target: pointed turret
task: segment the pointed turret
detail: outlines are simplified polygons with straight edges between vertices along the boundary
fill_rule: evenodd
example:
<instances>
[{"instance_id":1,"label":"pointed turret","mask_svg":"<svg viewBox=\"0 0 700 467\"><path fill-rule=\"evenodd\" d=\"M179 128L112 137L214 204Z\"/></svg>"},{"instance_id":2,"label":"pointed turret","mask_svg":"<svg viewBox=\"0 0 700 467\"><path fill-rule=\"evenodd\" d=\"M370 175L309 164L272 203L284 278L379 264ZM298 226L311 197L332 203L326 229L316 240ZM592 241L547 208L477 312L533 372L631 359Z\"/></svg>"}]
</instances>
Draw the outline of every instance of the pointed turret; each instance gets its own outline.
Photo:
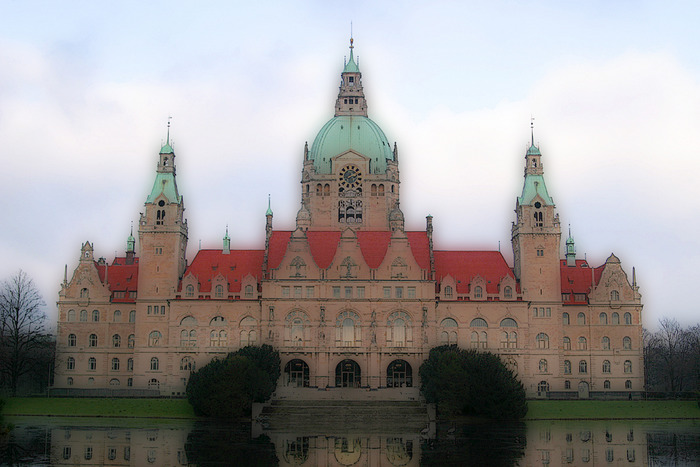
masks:
<instances>
[{"instance_id":1,"label":"pointed turret","mask_svg":"<svg viewBox=\"0 0 700 467\"><path fill-rule=\"evenodd\" d=\"M135 239L133 236L133 225L132 225L129 237L127 238L126 257L125 264L129 265L134 263L135 251Z\"/></svg>"},{"instance_id":2,"label":"pointed turret","mask_svg":"<svg viewBox=\"0 0 700 467\"><path fill-rule=\"evenodd\" d=\"M223 239L223 248L222 253L227 255L230 254L230 239L228 231L228 226L226 226L226 230L225 235Z\"/></svg>"},{"instance_id":3,"label":"pointed turret","mask_svg":"<svg viewBox=\"0 0 700 467\"><path fill-rule=\"evenodd\" d=\"M353 53L354 46L352 37L350 40L350 58L345 64L341 77L341 83L335 109L335 116L362 116L367 117L367 106L361 81L361 75L359 67L355 61Z\"/></svg>"},{"instance_id":4,"label":"pointed turret","mask_svg":"<svg viewBox=\"0 0 700 467\"><path fill-rule=\"evenodd\" d=\"M576 254L574 240L571 234L571 230L569 226L569 234L566 240L566 263L568 267L574 267L576 264Z\"/></svg>"}]
</instances>

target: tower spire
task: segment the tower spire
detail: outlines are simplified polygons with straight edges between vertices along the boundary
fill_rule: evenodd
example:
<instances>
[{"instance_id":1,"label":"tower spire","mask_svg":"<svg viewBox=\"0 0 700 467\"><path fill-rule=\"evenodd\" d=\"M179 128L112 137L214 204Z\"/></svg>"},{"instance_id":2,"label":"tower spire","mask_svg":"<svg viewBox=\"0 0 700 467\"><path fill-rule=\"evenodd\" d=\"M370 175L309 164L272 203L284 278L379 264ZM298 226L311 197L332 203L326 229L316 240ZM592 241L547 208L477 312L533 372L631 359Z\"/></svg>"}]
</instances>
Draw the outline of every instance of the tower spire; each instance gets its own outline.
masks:
<instances>
[{"instance_id":1,"label":"tower spire","mask_svg":"<svg viewBox=\"0 0 700 467\"><path fill-rule=\"evenodd\" d=\"M534 146L534 116L531 115L531 146Z\"/></svg>"},{"instance_id":2,"label":"tower spire","mask_svg":"<svg viewBox=\"0 0 700 467\"><path fill-rule=\"evenodd\" d=\"M171 121L172 117L170 116L168 117L167 126L167 130L166 145L169 145L169 136Z\"/></svg>"},{"instance_id":3,"label":"tower spire","mask_svg":"<svg viewBox=\"0 0 700 467\"><path fill-rule=\"evenodd\" d=\"M341 83L338 96L335 107L335 116L367 116L367 107L362 85L361 80L361 74L357 63L354 56L354 39L351 34L350 41L350 54L341 74Z\"/></svg>"}]
</instances>

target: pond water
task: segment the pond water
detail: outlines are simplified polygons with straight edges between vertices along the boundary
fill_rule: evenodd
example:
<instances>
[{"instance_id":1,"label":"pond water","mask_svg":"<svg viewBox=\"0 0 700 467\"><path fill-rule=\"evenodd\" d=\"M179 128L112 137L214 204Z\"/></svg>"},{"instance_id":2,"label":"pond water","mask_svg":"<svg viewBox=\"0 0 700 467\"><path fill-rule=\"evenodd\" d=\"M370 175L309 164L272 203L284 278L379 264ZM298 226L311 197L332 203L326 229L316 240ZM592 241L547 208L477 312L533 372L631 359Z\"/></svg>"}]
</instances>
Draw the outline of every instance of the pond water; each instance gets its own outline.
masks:
<instances>
[{"instance_id":1,"label":"pond water","mask_svg":"<svg viewBox=\"0 0 700 467\"><path fill-rule=\"evenodd\" d=\"M503 466L576 465L685 466L700 465L700 421L665 420L659 421L539 421L515 423L440 423L412 432L395 423L391 426L379 420L369 423L363 431L354 426L346 430L338 423L299 426L292 422L271 430L250 422L220 423L208 421L191 421L95 418L7 417L6 421L17 425L8 440L0 441L0 465L199 465L285 466L292 465L325 466L439 466L456 465Z\"/></svg>"}]
</instances>

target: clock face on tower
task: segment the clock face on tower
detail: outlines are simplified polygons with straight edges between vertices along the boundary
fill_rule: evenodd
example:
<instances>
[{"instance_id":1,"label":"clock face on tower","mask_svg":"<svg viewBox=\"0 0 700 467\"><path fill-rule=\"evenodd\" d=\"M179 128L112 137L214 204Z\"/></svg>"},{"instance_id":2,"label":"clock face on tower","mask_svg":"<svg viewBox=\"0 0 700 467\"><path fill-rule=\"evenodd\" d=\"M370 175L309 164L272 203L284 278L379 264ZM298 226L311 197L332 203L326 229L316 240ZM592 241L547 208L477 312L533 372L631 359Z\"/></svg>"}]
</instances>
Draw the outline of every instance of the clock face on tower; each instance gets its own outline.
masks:
<instances>
[{"instance_id":1,"label":"clock face on tower","mask_svg":"<svg viewBox=\"0 0 700 467\"><path fill-rule=\"evenodd\" d=\"M341 169L339 176L339 182L341 186L347 189L356 189L361 186L362 182L362 175L358 167L351 164L346 166Z\"/></svg>"}]
</instances>

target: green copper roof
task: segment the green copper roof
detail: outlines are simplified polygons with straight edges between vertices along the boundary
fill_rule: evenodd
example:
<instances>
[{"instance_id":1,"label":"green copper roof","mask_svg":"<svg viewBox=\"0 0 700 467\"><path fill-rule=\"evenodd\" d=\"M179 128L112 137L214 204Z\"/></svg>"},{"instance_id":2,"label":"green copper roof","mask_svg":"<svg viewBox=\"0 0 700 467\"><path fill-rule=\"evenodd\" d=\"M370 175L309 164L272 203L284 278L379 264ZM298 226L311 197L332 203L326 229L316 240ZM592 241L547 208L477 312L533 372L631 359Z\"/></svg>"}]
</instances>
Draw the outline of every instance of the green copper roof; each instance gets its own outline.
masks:
<instances>
[{"instance_id":1,"label":"green copper roof","mask_svg":"<svg viewBox=\"0 0 700 467\"><path fill-rule=\"evenodd\" d=\"M173 148L168 143L161 147L160 154L170 154L174 153L174 152Z\"/></svg>"},{"instance_id":2,"label":"green copper roof","mask_svg":"<svg viewBox=\"0 0 700 467\"><path fill-rule=\"evenodd\" d=\"M533 143L528 150L527 153L527 155L541 155L539 148L537 148Z\"/></svg>"},{"instance_id":3,"label":"green copper roof","mask_svg":"<svg viewBox=\"0 0 700 467\"><path fill-rule=\"evenodd\" d=\"M350 56L350 57L344 68L343 72L350 72L359 73L359 69L358 65L354 62L353 51L351 47Z\"/></svg>"},{"instance_id":4,"label":"green copper roof","mask_svg":"<svg viewBox=\"0 0 700 467\"><path fill-rule=\"evenodd\" d=\"M553 205L554 203L547 191L543 175L539 174L527 174L525 178L523 189L522 196L518 198L518 203L521 205L530 205L535 197L539 195L540 197L546 205Z\"/></svg>"},{"instance_id":5,"label":"green copper roof","mask_svg":"<svg viewBox=\"0 0 700 467\"><path fill-rule=\"evenodd\" d=\"M156 177L152 191L145 202L150 203L154 202L156 198L163 193L170 203L175 203L180 204L181 198L178 193L175 181L175 175L172 173L166 173L158 172Z\"/></svg>"},{"instance_id":6,"label":"green copper roof","mask_svg":"<svg viewBox=\"0 0 700 467\"><path fill-rule=\"evenodd\" d=\"M386 160L394 160L394 155L386 136L378 125L366 116L337 116L328 121L319 132L314 141L308 156L313 162L317 172L323 174L331 174L331 158L346 152L351 149L360 154L370 159L370 173L375 174L385 173L387 168Z\"/></svg>"}]
</instances>

